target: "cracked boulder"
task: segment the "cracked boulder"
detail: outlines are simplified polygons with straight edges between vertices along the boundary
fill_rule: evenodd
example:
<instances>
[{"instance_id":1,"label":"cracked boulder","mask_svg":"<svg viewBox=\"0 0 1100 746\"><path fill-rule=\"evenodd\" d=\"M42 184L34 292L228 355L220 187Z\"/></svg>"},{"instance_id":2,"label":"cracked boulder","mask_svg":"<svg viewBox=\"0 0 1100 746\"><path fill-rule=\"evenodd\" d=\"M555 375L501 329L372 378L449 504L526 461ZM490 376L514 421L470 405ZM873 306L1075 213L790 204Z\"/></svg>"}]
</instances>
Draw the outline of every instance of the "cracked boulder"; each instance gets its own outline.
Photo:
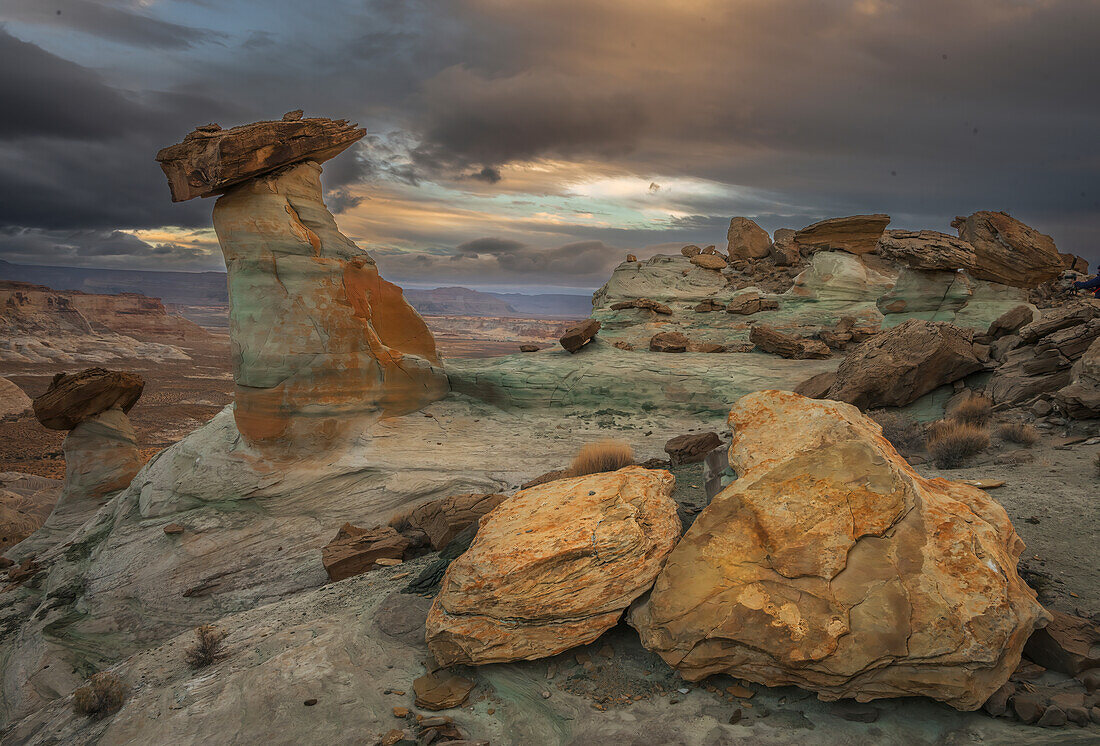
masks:
<instances>
[{"instance_id":1,"label":"cracked boulder","mask_svg":"<svg viewBox=\"0 0 1100 746\"><path fill-rule=\"evenodd\" d=\"M681 526L671 494L676 480L668 471L632 466L616 471L558 480L518 492L483 518L471 547L450 564L427 620L427 645L440 665L494 663L547 657L590 642L617 624L625 608L651 586L665 559L679 538Z\"/></svg>"},{"instance_id":2,"label":"cracked boulder","mask_svg":"<svg viewBox=\"0 0 1100 746\"><path fill-rule=\"evenodd\" d=\"M882 436L879 426L850 405L770 390L744 396L728 417L734 433L729 462L738 477L703 510L667 560L649 596L631 609L629 619L644 643L690 681L721 673L771 686L795 685L814 691L824 700L927 696L962 710L975 710L1009 679L1033 630L1050 619L1015 569L1024 546L1002 508L979 489L953 481L921 478Z\"/></svg>"},{"instance_id":3,"label":"cracked boulder","mask_svg":"<svg viewBox=\"0 0 1100 746\"><path fill-rule=\"evenodd\" d=\"M975 278L1023 288L1033 288L1044 282L1058 277L1064 269L1064 260L1051 237L1041 233L1004 212L980 211L965 217L956 217L951 225L959 231L959 238L973 246L974 255L969 265L963 266Z\"/></svg>"}]
</instances>

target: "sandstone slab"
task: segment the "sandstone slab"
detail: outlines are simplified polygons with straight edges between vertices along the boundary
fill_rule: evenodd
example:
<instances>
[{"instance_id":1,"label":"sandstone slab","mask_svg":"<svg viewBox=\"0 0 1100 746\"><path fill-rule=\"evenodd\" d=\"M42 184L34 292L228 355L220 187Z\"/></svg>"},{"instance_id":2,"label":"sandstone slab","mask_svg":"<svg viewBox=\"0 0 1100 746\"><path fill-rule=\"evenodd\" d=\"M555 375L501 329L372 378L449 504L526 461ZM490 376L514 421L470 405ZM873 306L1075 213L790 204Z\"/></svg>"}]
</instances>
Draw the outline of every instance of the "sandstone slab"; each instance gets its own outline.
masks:
<instances>
[{"instance_id":1,"label":"sandstone slab","mask_svg":"<svg viewBox=\"0 0 1100 746\"><path fill-rule=\"evenodd\" d=\"M691 341L683 334L678 332L662 332L655 335L650 339L649 348L650 352L677 353L682 353L687 351Z\"/></svg>"},{"instance_id":2,"label":"sandstone slab","mask_svg":"<svg viewBox=\"0 0 1100 746\"><path fill-rule=\"evenodd\" d=\"M886 230L879 241L878 254L911 268L925 270L953 271L959 269L972 270L976 264L976 256L973 247L966 241L947 234L926 230L918 231Z\"/></svg>"},{"instance_id":3,"label":"sandstone slab","mask_svg":"<svg viewBox=\"0 0 1100 746\"><path fill-rule=\"evenodd\" d=\"M965 217L956 217L951 225L958 230L960 238L972 246L975 253L974 266L966 268L974 277L1017 287L1031 288L1059 276L1063 270L1063 260L1051 238L1003 212L980 211Z\"/></svg>"},{"instance_id":4,"label":"sandstone slab","mask_svg":"<svg viewBox=\"0 0 1100 746\"><path fill-rule=\"evenodd\" d=\"M671 473L634 466L612 472L562 479L521 491L486 515L469 550L450 564L427 621L427 645L441 665L490 663L546 657L592 641L616 624L627 606L648 589L679 537L680 524L671 495L675 480Z\"/></svg>"},{"instance_id":5,"label":"sandstone slab","mask_svg":"<svg viewBox=\"0 0 1100 746\"><path fill-rule=\"evenodd\" d=\"M367 131L345 121L322 118L306 118L290 121L261 121L224 130L216 125L201 126L186 136L182 142L163 149L155 156L167 178L174 202L209 196L253 178L264 175L284 166L308 160L321 163L339 154L365 135Z\"/></svg>"},{"instance_id":6,"label":"sandstone slab","mask_svg":"<svg viewBox=\"0 0 1100 746\"><path fill-rule=\"evenodd\" d=\"M729 258L757 259L769 256L772 242L767 232L752 220L744 217L733 217L727 233L728 249Z\"/></svg>"},{"instance_id":7,"label":"sandstone slab","mask_svg":"<svg viewBox=\"0 0 1100 746\"><path fill-rule=\"evenodd\" d=\"M422 531L426 534L433 549L440 551L456 536L468 526L475 523L482 517L506 499L506 494L469 493L451 496L419 505L406 514L400 515L391 520L389 525L401 532L410 529Z\"/></svg>"},{"instance_id":8,"label":"sandstone slab","mask_svg":"<svg viewBox=\"0 0 1100 746\"><path fill-rule=\"evenodd\" d=\"M401 559L411 543L409 539L403 536L390 526L366 529L345 523L331 542L322 549L322 562L330 580L336 582L372 570L380 559Z\"/></svg>"},{"instance_id":9,"label":"sandstone slab","mask_svg":"<svg viewBox=\"0 0 1100 746\"><path fill-rule=\"evenodd\" d=\"M796 232L794 239L795 245L814 251L829 250L844 251L858 255L876 252L878 243L890 221L890 216L883 214L873 215L860 215L827 219L811 225Z\"/></svg>"},{"instance_id":10,"label":"sandstone slab","mask_svg":"<svg viewBox=\"0 0 1100 746\"><path fill-rule=\"evenodd\" d=\"M117 408L127 413L138 400L144 387L144 380L138 374L95 368L90 368L75 374L56 374L45 393L34 399L33 406L36 417L45 427L61 430L71 430L80 423L111 408Z\"/></svg>"},{"instance_id":11,"label":"sandstone slab","mask_svg":"<svg viewBox=\"0 0 1100 746\"><path fill-rule=\"evenodd\" d=\"M825 358L831 354L829 348L819 340L808 339L785 333L764 324L759 324L754 326L750 332L749 340L763 351L790 359Z\"/></svg>"},{"instance_id":12,"label":"sandstone slab","mask_svg":"<svg viewBox=\"0 0 1100 746\"><path fill-rule=\"evenodd\" d=\"M15 419L32 410L32 400L20 387L6 378L0 377L0 420Z\"/></svg>"},{"instance_id":13,"label":"sandstone slab","mask_svg":"<svg viewBox=\"0 0 1100 746\"><path fill-rule=\"evenodd\" d=\"M564 349L571 353L575 353L595 337L601 326L601 322L593 319L588 319L580 324L570 328L560 337L559 342Z\"/></svg>"},{"instance_id":14,"label":"sandstone slab","mask_svg":"<svg viewBox=\"0 0 1100 746\"><path fill-rule=\"evenodd\" d=\"M710 452L722 445L720 437L714 432L706 432L702 433L689 433L675 437L667 441L664 446L664 451L669 455L671 464L675 466L703 461Z\"/></svg>"},{"instance_id":15,"label":"sandstone slab","mask_svg":"<svg viewBox=\"0 0 1100 746\"><path fill-rule=\"evenodd\" d=\"M1015 569L1023 546L1002 508L979 489L946 480L921 478L891 447L876 424L853 407L839 402L810 400L788 392L762 391L740 399L729 414L734 435L729 464L739 476L705 508L669 557L649 596L633 606L628 619L648 646L691 681L722 672L770 686L795 685L815 691L824 700L852 698L862 702L884 697L927 696L967 711L978 708L1010 678L1030 633L1049 619Z\"/></svg>"},{"instance_id":16,"label":"sandstone slab","mask_svg":"<svg viewBox=\"0 0 1100 746\"><path fill-rule=\"evenodd\" d=\"M716 254L699 254L690 258L690 262L694 265L707 270L721 270L727 268L727 261Z\"/></svg>"},{"instance_id":17,"label":"sandstone slab","mask_svg":"<svg viewBox=\"0 0 1100 746\"><path fill-rule=\"evenodd\" d=\"M1057 611L1050 611L1052 618L1047 627L1035 631L1027 643L1024 652L1028 659L1046 668L1058 671L1075 677L1087 670L1100 667L1100 623L1091 619L1067 614Z\"/></svg>"},{"instance_id":18,"label":"sandstone slab","mask_svg":"<svg viewBox=\"0 0 1100 746\"><path fill-rule=\"evenodd\" d=\"M1082 419L1100 416L1100 339L1096 339L1073 365L1070 374L1070 383L1055 393L1055 398L1064 412L1074 418Z\"/></svg>"}]
</instances>

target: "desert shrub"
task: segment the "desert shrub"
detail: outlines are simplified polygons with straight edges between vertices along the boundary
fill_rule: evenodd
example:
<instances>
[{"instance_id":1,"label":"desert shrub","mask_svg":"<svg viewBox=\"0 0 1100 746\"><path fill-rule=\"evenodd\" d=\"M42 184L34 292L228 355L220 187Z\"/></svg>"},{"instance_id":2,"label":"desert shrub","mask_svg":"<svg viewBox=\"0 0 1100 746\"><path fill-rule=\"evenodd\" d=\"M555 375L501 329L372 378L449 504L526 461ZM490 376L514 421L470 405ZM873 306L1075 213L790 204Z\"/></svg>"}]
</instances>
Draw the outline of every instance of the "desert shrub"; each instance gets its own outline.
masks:
<instances>
[{"instance_id":1,"label":"desert shrub","mask_svg":"<svg viewBox=\"0 0 1100 746\"><path fill-rule=\"evenodd\" d=\"M605 440L583 446L573 460L570 472L571 476L578 476L602 472L615 471L634 463L634 456L630 445L624 442L615 440Z\"/></svg>"},{"instance_id":2,"label":"desert shrub","mask_svg":"<svg viewBox=\"0 0 1100 746\"><path fill-rule=\"evenodd\" d=\"M204 625L195 629L195 642L186 652L186 660L189 666L194 669L202 668L210 665L223 656L221 649L222 643L227 633L213 625Z\"/></svg>"},{"instance_id":3,"label":"desert shrub","mask_svg":"<svg viewBox=\"0 0 1100 746\"><path fill-rule=\"evenodd\" d=\"M924 436L923 428L918 422L895 411L877 410L869 413L872 418L881 426L883 436L896 448L900 450L912 450L920 445Z\"/></svg>"},{"instance_id":4,"label":"desert shrub","mask_svg":"<svg viewBox=\"0 0 1100 746\"><path fill-rule=\"evenodd\" d=\"M996 430L996 436L1002 440L1014 443L1028 447L1035 445L1040 439L1039 431L1033 426L1029 424L1016 422L1001 424Z\"/></svg>"},{"instance_id":5,"label":"desert shrub","mask_svg":"<svg viewBox=\"0 0 1100 746\"><path fill-rule=\"evenodd\" d=\"M937 422L930 428L926 440L926 446L938 468L956 468L968 459L986 449L991 443L988 429L970 423L953 420Z\"/></svg>"},{"instance_id":6,"label":"desert shrub","mask_svg":"<svg viewBox=\"0 0 1100 746\"><path fill-rule=\"evenodd\" d=\"M101 672L94 675L83 685L74 691L73 707L76 714L94 718L100 719L119 710L123 704L129 692L128 687L119 677L110 672Z\"/></svg>"},{"instance_id":7,"label":"desert shrub","mask_svg":"<svg viewBox=\"0 0 1100 746\"><path fill-rule=\"evenodd\" d=\"M992 415L992 400L984 395L972 394L954 406L948 414L949 418L960 422L980 426L988 425Z\"/></svg>"}]
</instances>

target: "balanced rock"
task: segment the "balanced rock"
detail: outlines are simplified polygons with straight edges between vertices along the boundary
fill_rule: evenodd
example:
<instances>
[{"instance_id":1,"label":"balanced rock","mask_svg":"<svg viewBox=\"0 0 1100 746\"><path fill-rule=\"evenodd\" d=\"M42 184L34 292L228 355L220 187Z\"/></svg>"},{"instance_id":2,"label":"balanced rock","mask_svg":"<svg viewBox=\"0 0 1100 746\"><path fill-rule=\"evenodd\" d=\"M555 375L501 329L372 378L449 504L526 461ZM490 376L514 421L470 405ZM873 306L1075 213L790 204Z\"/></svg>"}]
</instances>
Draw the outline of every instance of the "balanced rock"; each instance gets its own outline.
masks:
<instances>
[{"instance_id":1,"label":"balanced rock","mask_svg":"<svg viewBox=\"0 0 1100 746\"><path fill-rule=\"evenodd\" d=\"M391 525L366 530L346 522L339 530L333 540L322 549L322 562L331 581L339 581L375 569L377 560L382 559L402 559L405 552L412 544L408 538L399 534Z\"/></svg>"},{"instance_id":2,"label":"balanced rock","mask_svg":"<svg viewBox=\"0 0 1100 746\"><path fill-rule=\"evenodd\" d=\"M474 523L507 498L502 494L485 494L472 493L452 496L429 502L418 506L406 514L395 516L388 524L403 534L409 529L422 531L426 534L433 549L441 550L456 536L468 526Z\"/></svg>"},{"instance_id":3,"label":"balanced rock","mask_svg":"<svg viewBox=\"0 0 1100 746\"><path fill-rule=\"evenodd\" d=\"M837 250L859 255L876 252L878 243L890 221L890 216L883 214L874 214L826 219L795 232L794 244L812 251Z\"/></svg>"},{"instance_id":4,"label":"balanced rock","mask_svg":"<svg viewBox=\"0 0 1100 746\"><path fill-rule=\"evenodd\" d=\"M45 393L33 400L34 412L40 423L49 429L70 430L82 422L112 408L128 412L140 398L144 385L143 377L132 373L108 370L101 368L90 368L75 374L56 374Z\"/></svg>"},{"instance_id":5,"label":"balanced rock","mask_svg":"<svg viewBox=\"0 0 1100 746\"><path fill-rule=\"evenodd\" d=\"M1011 286L1031 288L1059 276L1063 270L1063 261L1052 239L1003 212L979 211L967 217L956 217L951 225L958 230L960 238L972 245L976 257L975 266L965 268L975 277Z\"/></svg>"},{"instance_id":6,"label":"balanced rock","mask_svg":"<svg viewBox=\"0 0 1100 746\"><path fill-rule=\"evenodd\" d=\"M942 385L954 382L986 367L974 350L973 331L946 323L911 319L898 326L881 332L862 343L842 362L836 373L836 379L827 394L827 398L852 404L864 410L889 406L900 408Z\"/></svg>"},{"instance_id":7,"label":"balanced rock","mask_svg":"<svg viewBox=\"0 0 1100 746\"><path fill-rule=\"evenodd\" d=\"M661 332L656 334L650 339L649 348L650 352L677 353L682 353L687 351L691 341L683 334L679 332Z\"/></svg>"},{"instance_id":8,"label":"balanced rock","mask_svg":"<svg viewBox=\"0 0 1100 746\"><path fill-rule=\"evenodd\" d=\"M689 433L671 438L665 443L664 450L669 456L671 465L675 466L703 461L710 452L722 445L720 437L714 432L705 432L703 433Z\"/></svg>"},{"instance_id":9,"label":"balanced rock","mask_svg":"<svg viewBox=\"0 0 1100 746\"><path fill-rule=\"evenodd\" d=\"M727 268L727 261L717 254L701 254L690 257L690 262L694 265L704 269L718 271Z\"/></svg>"},{"instance_id":10,"label":"balanced rock","mask_svg":"<svg viewBox=\"0 0 1100 746\"><path fill-rule=\"evenodd\" d=\"M926 696L967 711L980 707L1012 675L1029 634L1049 618L1015 569L1023 547L1004 510L980 489L941 479L924 479L882 438L880 427L849 404L808 399L788 392L762 391L741 398L729 414L734 437L728 461L738 477L701 512L668 559L647 599L634 605L628 617L644 643L690 681L721 673L771 686L795 685L814 691L823 700Z\"/></svg>"},{"instance_id":11,"label":"balanced rock","mask_svg":"<svg viewBox=\"0 0 1100 746\"><path fill-rule=\"evenodd\" d=\"M547 657L590 642L618 623L624 609L650 586L680 535L680 523L671 494L676 480L670 473L633 466L616 471L562 479L518 492L485 517L469 550L450 564L427 620L427 645L440 665L481 664Z\"/></svg>"},{"instance_id":12,"label":"balanced rock","mask_svg":"<svg viewBox=\"0 0 1100 746\"><path fill-rule=\"evenodd\" d=\"M768 233L752 220L744 217L733 217L727 233L728 247L729 258L754 259L769 257L772 243Z\"/></svg>"},{"instance_id":13,"label":"balanced rock","mask_svg":"<svg viewBox=\"0 0 1100 746\"><path fill-rule=\"evenodd\" d=\"M566 330L564 334L560 337L559 342L564 349L571 353L576 353L597 334L601 326L601 322L594 319L587 319L581 323Z\"/></svg>"},{"instance_id":14,"label":"balanced rock","mask_svg":"<svg viewBox=\"0 0 1100 746\"><path fill-rule=\"evenodd\" d=\"M764 324L757 324L750 329L749 340L760 349L766 352L790 359L826 358L831 354L829 348L819 340L808 339L784 333Z\"/></svg>"},{"instance_id":15,"label":"balanced rock","mask_svg":"<svg viewBox=\"0 0 1100 746\"><path fill-rule=\"evenodd\" d=\"M681 254L686 257L690 258L696 256L697 256L701 253L701 249L697 246L693 245L688 245L681 248Z\"/></svg>"},{"instance_id":16,"label":"balanced rock","mask_svg":"<svg viewBox=\"0 0 1100 746\"><path fill-rule=\"evenodd\" d=\"M81 422L69 432L63 443L65 463L65 476L63 489L58 501L58 505L69 505L75 500L90 499L96 500L127 487L143 465L135 432L126 414L120 408L111 408Z\"/></svg>"},{"instance_id":17,"label":"balanced rock","mask_svg":"<svg viewBox=\"0 0 1100 746\"><path fill-rule=\"evenodd\" d=\"M323 118L287 119L280 121L263 121L227 129L201 127L186 136L182 142L163 149L155 156L168 180L173 202L211 195L288 165L309 160L319 164L339 154L365 135L366 131L346 121Z\"/></svg>"},{"instance_id":18,"label":"balanced rock","mask_svg":"<svg viewBox=\"0 0 1100 746\"><path fill-rule=\"evenodd\" d=\"M15 419L32 410L32 400L20 387L6 378L0 377L0 420Z\"/></svg>"},{"instance_id":19,"label":"balanced rock","mask_svg":"<svg viewBox=\"0 0 1100 746\"><path fill-rule=\"evenodd\" d=\"M341 233L322 200L321 167L308 161L235 185L217 200L212 217L227 266L236 399L234 414L238 429L249 444L277 445L295 456L335 441L356 420L401 415L447 395L448 387L431 332L397 287L381 278L374 260Z\"/></svg>"}]
</instances>

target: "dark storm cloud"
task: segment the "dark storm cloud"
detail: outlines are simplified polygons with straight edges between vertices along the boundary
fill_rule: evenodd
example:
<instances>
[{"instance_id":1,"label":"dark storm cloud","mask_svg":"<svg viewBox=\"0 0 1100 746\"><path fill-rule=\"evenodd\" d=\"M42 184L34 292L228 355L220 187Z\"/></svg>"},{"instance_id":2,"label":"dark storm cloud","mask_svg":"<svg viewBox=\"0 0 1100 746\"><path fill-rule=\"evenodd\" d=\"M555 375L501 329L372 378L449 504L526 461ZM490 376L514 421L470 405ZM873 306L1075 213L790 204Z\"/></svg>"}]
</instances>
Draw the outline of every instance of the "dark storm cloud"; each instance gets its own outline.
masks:
<instances>
[{"instance_id":1,"label":"dark storm cloud","mask_svg":"<svg viewBox=\"0 0 1100 746\"><path fill-rule=\"evenodd\" d=\"M171 49L186 49L200 42L221 37L215 32L163 21L145 15L129 7L137 4L107 0L5 0L2 10L6 19L58 29L70 29L117 42L140 47Z\"/></svg>"},{"instance_id":2,"label":"dark storm cloud","mask_svg":"<svg viewBox=\"0 0 1100 746\"><path fill-rule=\"evenodd\" d=\"M218 269L221 265L220 254L215 256L207 249L170 243L149 243L131 234L112 230L98 230L86 229L73 231L5 228L0 230L0 259L19 264L46 264L57 265L129 267L138 264L166 269Z\"/></svg>"},{"instance_id":3,"label":"dark storm cloud","mask_svg":"<svg viewBox=\"0 0 1100 746\"><path fill-rule=\"evenodd\" d=\"M455 248L458 254L470 255L476 257L483 254L494 256L507 255L526 248L526 244L513 240L490 237L484 237L462 243Z\"/></svg>"}]
</instances>

